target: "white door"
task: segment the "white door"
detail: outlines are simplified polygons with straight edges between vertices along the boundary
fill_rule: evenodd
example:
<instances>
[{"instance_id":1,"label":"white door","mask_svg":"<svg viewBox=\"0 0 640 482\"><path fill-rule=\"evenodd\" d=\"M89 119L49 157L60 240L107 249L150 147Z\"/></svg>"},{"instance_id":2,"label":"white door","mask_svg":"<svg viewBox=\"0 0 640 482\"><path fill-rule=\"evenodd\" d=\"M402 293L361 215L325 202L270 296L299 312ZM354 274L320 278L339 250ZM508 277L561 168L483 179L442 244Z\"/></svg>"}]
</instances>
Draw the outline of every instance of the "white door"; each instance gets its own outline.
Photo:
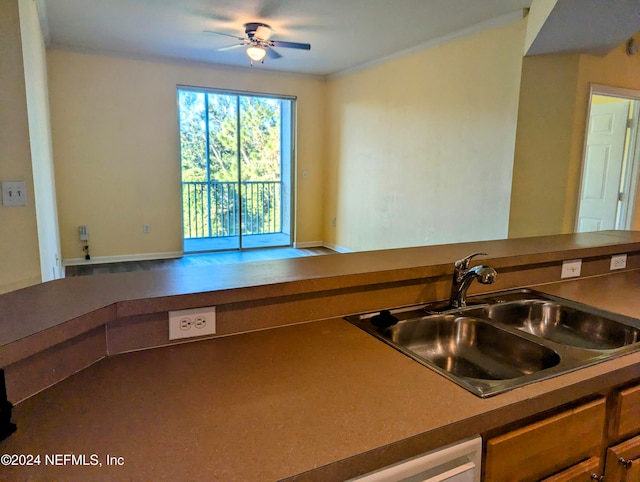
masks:
<instances>
[{"instance_id":1,"label":"white door","mask_svg":"<svg viewBox=\"0 0 640 482\"><path fill-rule=\"evenodd\" d=\"M591 105L588 134L583 168L581 194L577 226L577 232L584 232L615 229L617 209L628 117L630 105L630 101L622 99L618 102Z\"/></svg>"}]
</instances>

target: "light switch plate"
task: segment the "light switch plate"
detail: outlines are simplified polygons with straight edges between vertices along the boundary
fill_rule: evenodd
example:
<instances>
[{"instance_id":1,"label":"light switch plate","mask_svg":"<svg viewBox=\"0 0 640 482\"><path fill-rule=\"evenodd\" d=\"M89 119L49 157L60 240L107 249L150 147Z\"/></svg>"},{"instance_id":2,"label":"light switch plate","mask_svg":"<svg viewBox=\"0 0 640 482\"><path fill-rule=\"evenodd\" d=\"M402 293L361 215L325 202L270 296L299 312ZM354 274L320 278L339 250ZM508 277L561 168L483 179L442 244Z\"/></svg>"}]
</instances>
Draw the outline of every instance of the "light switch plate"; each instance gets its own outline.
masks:
<instances>
[{"instance_id":1,"label":"light switch plate","mask_svg":"<svg viewBox=\"0 0 640 482\"><path fill-rule=\"evenodd\" d=\"M567 260L563 261L561 274L561 278L579 277L581 273L581 267L582 259L576 259L574 260Z\"/></svg>"},{"instance_id":2,"label":"light switch plate","mask_svg":"<svg viewBox=\"0 0 640 482\"><path fill-rule=\"evenodd\" d=\"M4 207L26 206L26 181L2 181L2 202Z\"/></svg>"}]
</instances>

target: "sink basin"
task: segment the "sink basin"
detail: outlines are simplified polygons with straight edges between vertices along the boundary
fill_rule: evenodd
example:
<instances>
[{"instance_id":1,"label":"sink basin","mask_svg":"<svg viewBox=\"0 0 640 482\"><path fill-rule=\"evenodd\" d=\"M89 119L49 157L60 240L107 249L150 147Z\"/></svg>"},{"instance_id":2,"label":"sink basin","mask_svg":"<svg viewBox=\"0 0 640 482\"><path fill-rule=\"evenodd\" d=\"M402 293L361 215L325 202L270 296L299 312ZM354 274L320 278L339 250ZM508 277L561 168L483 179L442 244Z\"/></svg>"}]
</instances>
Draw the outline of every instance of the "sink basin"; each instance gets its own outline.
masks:
<instances>
[{"instance_id":1,"label":"sink basin","mask_svg":"<svg viewBox=\"0 0 640 482\"><path fill-rule=\"evenodd\" d=\"M640 330L631 326L620 323L612 319L564 305L556 301L541 299L529 299L514 300L489 306L484 310L486 317L494 321L512 326L518 329L539 337L561 344L594 350L609 350L640 342Z\"/></svg>"},{"instance_id":2,"label":"sink basin","mask_svg":"<svg viewBox=\"0 0 640 482\"><path fill-rule=\"evenodd\" d=\"M502 380L520 377L558 364L561 359L553 350L495 327L476 318L464 316L448 315L432 315L406 321L387 328L384 334L391 342L409 351L426 361L455 376L491 380Z\"/></svg>"},{"instance_id":3,"label":"sink basin","mask_svg":"<svg viewBox=\"0 0 640 482\"><path fill-rule=\"evenodd\" d=\"M640 321L527 289L501 292L469 298L469 306L442 312L436 312L443 304L421 305L350 316L347 320L416 361L432 369L478 396L487 397L524 385L556 376L635 351L640 350Z\"/></svg>"}]
</instances>

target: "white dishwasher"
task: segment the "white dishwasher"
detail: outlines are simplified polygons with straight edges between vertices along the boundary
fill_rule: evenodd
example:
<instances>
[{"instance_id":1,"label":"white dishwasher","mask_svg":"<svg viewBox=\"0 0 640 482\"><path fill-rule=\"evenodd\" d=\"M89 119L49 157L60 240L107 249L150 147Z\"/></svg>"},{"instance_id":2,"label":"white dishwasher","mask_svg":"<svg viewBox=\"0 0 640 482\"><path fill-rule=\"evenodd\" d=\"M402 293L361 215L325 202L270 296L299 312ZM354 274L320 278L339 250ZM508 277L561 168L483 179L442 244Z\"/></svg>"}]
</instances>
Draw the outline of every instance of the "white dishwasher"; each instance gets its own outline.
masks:
<instances>
[{"instance_id":1,"label":"white dishwasher","mask_svg":"<svg viewBox=\"0 0 640 482\"><path fill-rule=\"evenodd\" d=\"M480 436L476 436L403 461L398 463L350 480L361 482L445 482L480 482L481 472L482 440Z\"/></svg>"}]
</instances>

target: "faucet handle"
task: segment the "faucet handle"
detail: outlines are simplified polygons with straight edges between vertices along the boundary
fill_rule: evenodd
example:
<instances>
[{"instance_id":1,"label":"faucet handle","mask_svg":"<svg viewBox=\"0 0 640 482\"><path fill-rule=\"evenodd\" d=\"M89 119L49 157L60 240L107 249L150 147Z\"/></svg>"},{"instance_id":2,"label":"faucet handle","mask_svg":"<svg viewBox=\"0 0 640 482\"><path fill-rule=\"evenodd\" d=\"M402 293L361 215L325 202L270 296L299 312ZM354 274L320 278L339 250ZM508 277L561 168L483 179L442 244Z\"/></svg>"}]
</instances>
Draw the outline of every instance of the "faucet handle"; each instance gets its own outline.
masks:
<instances>
[{"instance_id":1,"label":"faucet handle","mask_svg":"<svg viewBox=\"0 0 640 482\"><path fill-rule=\"evenodd\" d=\"M485 252L475 252L463 258L456 261L455 261L454 265L457 269L466 271L469 268L470 260L476 256L483 255L487 255L487 253Z\"/></svg>"}]
</instances>

